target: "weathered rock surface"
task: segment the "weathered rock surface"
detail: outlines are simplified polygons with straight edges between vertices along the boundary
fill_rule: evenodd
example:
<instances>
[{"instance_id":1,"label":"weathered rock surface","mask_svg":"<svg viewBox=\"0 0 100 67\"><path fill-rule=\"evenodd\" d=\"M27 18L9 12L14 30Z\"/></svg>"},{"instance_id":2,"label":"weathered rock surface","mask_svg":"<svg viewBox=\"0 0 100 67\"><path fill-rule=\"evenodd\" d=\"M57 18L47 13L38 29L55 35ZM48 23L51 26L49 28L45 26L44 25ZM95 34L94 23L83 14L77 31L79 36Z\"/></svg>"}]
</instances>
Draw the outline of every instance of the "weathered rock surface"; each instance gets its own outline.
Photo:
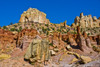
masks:
<instances>
[{"instance_id":1,"label":"weathered rock surface","mask_svg":"<svg viewBox=\"0 0 100 67\"><path fill-rule=\"evenodd\" d=\"M23 29L22 31L17 34L17 45L16 46L21 48L22 46L23 50L26 43L30 43L35 36L39 34L38 33L37 30L33 29Z\"/></svg>"},{"instance_id":2,"label":"weathered rock surface","mask_svg":"<svg viewBox=\"0 0 100 67\"><path fill-rule=\"evenodd\" d=\"M82 63L86 64L87 63L93 60L89 57L87 56L81 56L80 58Z\"/></svg>"},{"instance_id":3,"label":"weathered rock surface","mask_svg":"<svg viewBox=\"0 0 100 67\"><path fill-rule=\"evenodd\" d=\"M48 40L44 39L40 39L37 38L33 39L33 40L29 46L27 51L25 55L25 59L29 60L32 64L33 63L37 61L44 62L44 61L48 61L50 58L49 44Z\"/></svg>"},{"instance_id":4,"label":"weathered rock surface","mask_svg":"<svg viewBox=\"0 0 100 67\"><path fill-rule=\"evenodd\" d=\"M12 56L5 54L1 54L0 56L0 60L4 60L10 58Z\"/></svg>"},{"instance_id":5,"label":"weathered rock surface","mask_svg":"<svg viewBox=\"0 0 100 67\"><path fill-rule=\"evenodd\" d=\"M46 20L46 14L42 12L41 12L38 10L34 8L29 8L26 12L25 10L23 14L22 14L20 19L19 22L34 22L45 23L46 24L50 22L47 18Z\"/></svg>"},{"instance_id":6,"label":"weathered rock surface","mask_svg":"<svg viewBox=\"0 0 100 67\"><path fill-rule=\"evenodd\" d=\"M81 50L85 52L91 52L92 51L92 48L91 48L92 46L91 46L91 42L90 39L87 37L87 34L85 32L83 36L80 31L80 27L79 26L77 27L77 33L79 34L77 36L79 37L77 39L78 40L78 44ZM84 37L83 37L84 36Z\"/></svg>"},{"instance_id":7,"label":"weathered rock surface","mask_svg":"<svg viewBox=\"0 0 100 67\"><path fill-rule=\"evenodd\" d=\"M16 47L16 40L17 38L15 37L17 36L12 33L12 32L1 29L0 30L0 52L8 52L12 50Z\"/></svg>"},{"instance_id":8,"label":"weathered rock surface","mask_svg":"<svg viewBox=\"0 0 100 67\"><path fill-rule=\"evenodd\" d=\"M73 22L72 27L76 27L79 26L82 28L86 28L87 27L91 28L96 27L100 27L99 22L100 24L100 20L95 17L94 15L93 19L91 15L85 16L84 17L83 13L81 13L79 18L78 15L75 19L74 24Z\"/></svg>"},{"instance_id":9,"label":"weathered rock surface","mask_svg":"<svg viewBox=\"0 0 100 67\"><path fill-rule=\"evenodd\" d=\"M73 28L69 27L66 25L66 21L62 23L58 24L49 23L49 21L50 20L46 19L46 14L43 13L36 9L30 8L22 14L19 23L17 24L7 26L5 27L4 25L5 30L1 29L0 30L0 53L2 52L6 52L12 56L10 57L12 58L8 59L7 63L6 62L6 60L4 60L4 64L2 61L2 63L0 62L1 67L4 65L7 64L6 66L6 67L10 65L11 63L11 65L16 67L17 65L21 67L25 66L28 67L33 66L27 63L27 62L25 63L24 59L28 60L29 62L33 64L35 63L36 65L37 66L33 65L35 67L45 67L44 65L46 62L51 63L51 66L48 67L50 67L55 66L53 67L58 67L63 66L68 67L66 66L70 61L73 65L74 62L79 62L77 61L81 60L81 62L86 63L90 62L93 58L93 60L99 58L100 47L99 49L100 43L100 34L99 36L100 28L99 29L100 22L100 18L98 19L94 16L92 19L91 15L85 16L81 12L80 17L76 17L75 21L76 22L72 24ZM9 57L4 55L0 55L0 59ZM38 66L38 64L43 64L43 66ZM9 31L6 30L11 30ZM89 34L86 33L88 32ZM10 51L12 52L7 52ZM11 62L12 59L12 64ZM22 59L22 63L21 61ZM90 35L91 34L93 35ZM27 66L28 65L30 66Z\"/></svg>"}]
</instances>

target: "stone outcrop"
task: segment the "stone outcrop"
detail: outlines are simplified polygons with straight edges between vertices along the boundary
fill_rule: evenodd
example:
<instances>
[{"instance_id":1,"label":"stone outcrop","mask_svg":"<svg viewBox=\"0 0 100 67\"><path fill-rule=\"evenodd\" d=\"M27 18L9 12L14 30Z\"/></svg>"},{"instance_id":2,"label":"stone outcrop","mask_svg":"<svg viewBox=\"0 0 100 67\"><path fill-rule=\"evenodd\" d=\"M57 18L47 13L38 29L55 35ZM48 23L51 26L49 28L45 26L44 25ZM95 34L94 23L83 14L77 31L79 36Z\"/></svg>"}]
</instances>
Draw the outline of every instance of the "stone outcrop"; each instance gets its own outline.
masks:
<instances>
[{"instance_id":1,"label":"stone outcrop","mask_svg":"<svg viewBox=\"0 0 100 67\"><path fill-rule=\"evenodd\" d=\"M100 35L98 35L98 39L97 42L100 46Z\"/></svg>"},{"instance_id":2,"label":"stone outcrop","mask_svg":"<svg viewBox=\"0 0 100 67\"><path fill-rule=\"evenodd\" d=\"M92 51L92 47L91 49L92 45L91 47L91 42L89 38L88 38L86 33L84 32L83 36L80 31L80 27L78 25L77 30L78 35L76 36L78 36L77 40L79 41L77 42L80 48L83 52L87 52L87 53Z\"/></svg>"},{"instance_id":3,"label":"stone outcrop","mask_svg":"<svg viewBox=\"0 0 100 67\"><path fill-rule=\"evenodd\" d=\"M12 56L5 54L0 54L0 60L4 60L10 58Z\"/></svg>"},{"instance_id":4,"label":"stone outcrop","mask_svg":"<svg viewBox=\"0 0 100 67\"><path fill-rule=\"evenodd\" d=\"M31 64L32 63L35 63L36 61L39 62L44 62L49 60L50 58L49 44L48 40L46 39L42 39L35 37L31 43L30 44L25 55L25 59L29 60Z\"/></svg>"},{"instance_id":5,"label":"stone outcrop","mask_svg":"<svg viewBox=\"0 0 100 67\"><path fill-rule=\"evenodd\" d=\"M93 47L91 45L91 42L89 38L86 38L86 44L89 48Z\"/></svg>"},{"instance_id":6,"label":"stone outcrop","mask_svg":"<svg viewBox=\"0 0 100 67\"><path fill-rule=\"evenodd\" d=\"M80 59L81 59L81 63L84 63L85 64L93 60L89 57L87 56L81 56Z\"/></svg>"},{"instance_id":7,"label":"stone outcrop","mask_svg":"<svg viewBox=\"0 0 100 67\"><path fill-rule=\"evenodd\" d=\"M24 49L23 45L24 47L26 43L30 43L35 36L39 34L38 33L37 30L33 29L23 29L22 31L17 34L17 47L21 47L19 48L23 47Z\"/></svg>"},{"instance_id":8,"label":"stone outcrop","mask_svg":"<svg viewBox=\"0 0 100 67\"><path fill-rule=\"evenodd\" d=\"M99 22L100 24L100 20L96 18L96 16L93 17L93 19L91 15L86 16L88 15L84 16L82 12L78 18L78 15L75 19L73 25L72 23L72 27L75 27L80 26L82 28L86 28L87 27L91 28L96 27L100 27Z\"/></svg>"},{"instance_id":9,"label":"stone outcrop","mask_svg":"<svg viewBox=\"0 0 100 67\"><path fill-rule=\"evenodd\" d=\"M68 33L68 43L72 46L77 46L77 44L75 40L75 37L72 35Z\"/></svg>"},{"instance_id":10,"label":"stone outcrop","mask_svg":"<svg viewBox=\"0 0 100 67\"><path fill-rule=\"evenodd\" d=\"M26 59L29 63L34 64L33 67L45 67L39 65L45 65L43 64L50 63L46 66L51 67L57 64L58 65L54 67L64 66L67 67L66 64L70 63L68 62L72 63L73 66L74 62L76 64L81 62L85 64L95 59L97 59L99 58L100 46L100 36L99 32L100 32L99 28L99 24L98 24L100 19L98 19L94 16L92 19L91 15L85 16L81 12L80 17L76 17L75 21L76 22L72 24L73 28L71 27L67 27L66 22L66 21L62 23L58 24L52 24L54 23L47 24L45 23L48 23L45 14L35 9L29 8L31 9L29 9L21 15L20 22L20 23L12 25L8 25L12 27L4 26L2 30L0 27L0 60L9 58L12 60L17 60L19 60L12 64L13 65L23 65L19 67L23 67L22 66L30 67L31 66L26 66L27 64ZM95 35L90 35L90 33L87 33L88 31L93 33L92 29L93 30ZM5 60L4 65L9 62ZM22 60L22 58L25 63L24 64L21 60ZM98 31L98 34L95 33ZM7 54L2 54L2 53L6 53ZM8 31L6 30L10 30L11 31ZM24 60L23 57L23 55L24 56ZM10 61L9 63L12 61L8 60ZM72 62L69 61L73 60L72 61ZM11 64L7 65L8 66ZM4 28L5 30L3 30ZM19 64L17 63L21 63ZM87 28L88 27L90 28ZM16 58L17 56L17 59ZM13 59L14 58L16 59ZM49 65L51 66L48 66Z\"/></svg>"},{"instance_id":11,"label":"stone outcrop","mask_svg":"<svg viewBox=\"0 0 100 67\"><path fill-rule=\"evenodd\" d=\"M12 50L16 47L16 38L17 40L16 36L16 34L15 36L12 32L1 29L0 30L0 51L3 52L8 52Z\"/></svg>"},{"instance_id":12,"label":"stone outcrop","mask_svg":"<svg viewBox=\"0 0 100 67\"><path fill-rule=\"evenodd\" d=\"M66 26L67 21L63 21L65 22L60 23L60 27L61 26L67 27Z\"/></svg>"},{"instance_id":13,"label":"stone outcrop","mask_svg":"<svg viewBox=\"0 0 100 67\"><path fill-rule=\"evenodd\" d=\"M46 24L50 22L47 18L46 20L46 14L42 12L41 12L38 10L34 8L29 8L26 12L25 10L23 14L22 14L20 19L19 22L32 22L45 23Z\"/></svg>"},{"instance_id":14,"label":"stone outcrop","mask_svg":"<svg viewBox=\"0 0 100 67\"><path fill-rule=\"evenodd\" d=\"M67 25L67 21L65 20L66 21L59 23L61 24L56 24L57 26L61 28L62 27L71 27Z\"/></svg>"}]
</instances>

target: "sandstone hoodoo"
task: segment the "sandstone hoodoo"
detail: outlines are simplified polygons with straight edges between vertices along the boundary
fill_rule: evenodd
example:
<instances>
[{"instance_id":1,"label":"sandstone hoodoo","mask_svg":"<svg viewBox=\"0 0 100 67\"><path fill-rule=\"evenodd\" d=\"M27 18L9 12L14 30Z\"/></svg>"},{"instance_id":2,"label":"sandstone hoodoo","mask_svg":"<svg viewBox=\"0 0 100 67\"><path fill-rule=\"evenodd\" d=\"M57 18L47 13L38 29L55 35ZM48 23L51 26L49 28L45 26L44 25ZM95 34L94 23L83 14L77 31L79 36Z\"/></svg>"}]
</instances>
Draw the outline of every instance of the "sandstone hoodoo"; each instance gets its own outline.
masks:
<instances>
[{"instance_id":1,"label":"sandstone hoodoo","mask_svg":"<svg viewBox=\"0 0 100 67\"><path fill-rule=\"evenodd\" d=\"M92 17L93 16L89 15L84 16L82 12L78 18L78 15L75 19L73 24L72 25L73 27L80 26L82 28L86 28L87 27L91 28L96 27L100 27L99 23L100 25L100 19L97 19L96 16Z\"/></svg>"},{"instance_id":2,"label":"sandstone hoodoo","mask_svg":"<svg viewBox=\"0 0 100 67\"><path fill-rule=\"evenodd\" d=\"M46 24L50 22L46 17L46 14L34 8L29 8L28 10L23 12L23 14L22 14L20 19L19 22L32 22L45 23Z\"/></svg>"},{"instance_id":3,"label":"sandstone hoodoo","mask_svg":"<svg viewBox=\"0 0 100 67\"><path fill-rule=\"evenodd\" d=\"M45 62L50 60L50 53L49 48L49 44L48 40L44 39L43 40L39 38L35 37L32 41L28 48L28 49L25 55L25 59L29 60L31 62L29 63L41 62Z\"/></svg>"}]
</instances>

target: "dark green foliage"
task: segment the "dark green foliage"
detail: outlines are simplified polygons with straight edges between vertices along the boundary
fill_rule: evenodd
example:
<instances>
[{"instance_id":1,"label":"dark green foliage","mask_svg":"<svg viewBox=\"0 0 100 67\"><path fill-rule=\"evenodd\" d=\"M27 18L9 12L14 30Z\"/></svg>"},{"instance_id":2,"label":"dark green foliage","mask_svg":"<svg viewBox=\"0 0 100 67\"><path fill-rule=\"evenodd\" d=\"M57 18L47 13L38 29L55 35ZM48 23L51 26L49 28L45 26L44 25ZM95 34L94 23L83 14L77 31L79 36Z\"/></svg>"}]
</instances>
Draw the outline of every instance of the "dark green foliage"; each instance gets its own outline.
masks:
<instances>
[{"instance_id":1,"label":"dark green foliage","mask_svg":"<svg viewBox=\"0 0 100 67\"><path fill-rule=\"evenodd\" d=\"M46 35L49 35L49 32L47 31Z\"/></svg>"},{"instance_id":2,"label":"dark green foliage","mask_svg":"<svg viewBox=\"0 0 100 67\"><path fill-rule=\"evenodd\" d=\"M55 30L55 28L52 28L52 30Z\"/></svg>"},{"instance_id":3,"label":"dark green foliage","mask_svg":"<svg viewBox=\"0 0 100 67\"><path fill-rule=\"evenodd\" d=\"M18 29L12 28L11 27L10 31L18 31Z\"/></svg>"},{"instance_id":4,"label":"dark green foliage","mask_svg":"<svg viewBox=\"0 0 100 67\"><path fill-rule=\"evenodd\" d=\"M58 32L61 32L61 29L57 29Z\"/></svg>"},{"instance_id":5,"label":"dark green foliage","mask_svg":"<svg viewBox=\"0 0 100 67\"><path fill-rule=\"evenodd\" d=\"M100 48L95 46L92 47L94 51L99 52L100 52Z\"/></svg>"},{"instance_id":6,"label":"dark green foliage","mask_svg":"<svg viewBox=\"0 0 100 67\"><path fill-rule=\"evenodd\" d=\"M12 23L11 21L10 25L14 24Z\"/></svg>"},{"instance_id":7,"label":"dark green foliage","mask_svg":"<svg viewBox=\"0 0 100 67\"><path fill-rule=\"evenodd\" d=\"M66 33L67 33L67 31L63 32Z\"/></svg>"},{"instance_id":8,"label":"dark green foliage","mask_svg":"<svg viewBox=\"0 0 100 67\"><path fill-rule=\"evenodd\" d=\"M77 32L72 32L72 34L77 34Z\"/></svg>"},{"instance_id":9,"label":"dark green foliage","mask_svg":"<svg viewBox=\"0 0 100 67\"><path fill-rule=\"evenodd\" d=\"M47 28L48 31L51 31L49 30L51 29Z\"/></svg>"},{"instance_id":10,"label":"dark green foliage","mask_svg":"<svg viewBox=\"0 0 100 67\"><path fill-rule=\"evenodd\" d=\"M7 29L7 27L5 26L3 26L3 29Z\"/></svg>"},{"instance_id":11,"label":"dark green foliage","mask_svg":"<svg viewBox=\"0 0 100 67\"><path fill-rule=\"evenodd\" d=\"M53 43L48 44L51 46L53 46Z\"/></svg>"},{"instance_id":12,"label":"dark green foliage","mask_svg":"<svg viewBox=\"0 0 100 67\"><path fill-rule=\"evenodd\" d=\"M22 29L22 28L20 25L19 29L19 33Z\"/></svg>"},{"instance_id":13,"label":"dark green foliage","mask_svg":"<svg viewBox=\"0 0 100 67\"><path fill-rule=\"evenodd\" d=\"M34 26L34 24L31 25Z\"/></svg>"},{"instance_id":14,"label":"dark green foliage","mask_svg":"<svg viewBox=\"0 0 100 67\"><path fill-rule=\"evenodd\" d=\"M47 30L48 29L44 29L44 27L42 27L42 30L45 34Z\"/></svg>"},{"instance_id":15,"label":"dark green foliage","mask_svg":"<svg viewBox=\"0 0 100 67\"><path fill-rule=\"evenodd\" d=\"M14 27L17 27L17 25L14 25Z\"/></svg>"},{"instance_id":16,"label":"dark green foliage","mask_svg":"<svg viewBox=\"0 0 100 67\"><path fill-rule=\"evenodd\" d=\"M48 27L48 24L46 24L44 25Z\"/></svg>"},{"instance_id":17,"label":"dark green foliage","mask_svg":"<svg viewBox=\"0 0 100 67\"><path fill-rule=\"evenodd\" d=\"M90 35L90 33L86 34L89 35Z\"/></svg>"},{"instance_id":18,"label":"dark green foliage","mask_svg":"<svg viewBox=\"0 0 100 67\"><path fill-rule=\"evenodd\" d=\"M60 28L62 29L66 27L62 26Z\"/></svg>"}]
</instances>

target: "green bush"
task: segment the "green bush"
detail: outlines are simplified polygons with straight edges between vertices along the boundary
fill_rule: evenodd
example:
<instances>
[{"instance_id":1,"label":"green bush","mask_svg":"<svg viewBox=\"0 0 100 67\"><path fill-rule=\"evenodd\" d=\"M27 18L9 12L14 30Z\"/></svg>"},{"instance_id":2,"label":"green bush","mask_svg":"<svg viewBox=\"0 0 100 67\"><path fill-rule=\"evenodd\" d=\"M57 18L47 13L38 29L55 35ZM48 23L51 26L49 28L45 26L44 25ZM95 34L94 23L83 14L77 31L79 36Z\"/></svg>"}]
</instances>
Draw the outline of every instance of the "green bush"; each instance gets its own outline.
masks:
<instances>
[{"instance_id":1,"label":"green bush","mask_svg":"<svg viewBox=\"0 0 100 67\"><path fill-rule=\"evenodd\" d=\"M20 25L19 29L19 33L22 29L22 28Z\"/></svg>"},{"instance_id":2,"label":"green bush","mask_svg":"<svg viewBox=\"0 0 100 67\"><path fill-rule=\"evenodd\" d=\"M86 34L89 35L90 35L90 33Z\"/></svg>"},{"instance_id":3,"label":"green bush","mask_svg":"<svg viewBox=\"0 0 100 67\"><path fill-rule=\"evenodd\" d=\"M58 32L61 32L61 29L57 29Z\"/></svg>"},{"instance_id":4,"label":"green bush","mask_svg":"<svg viewBox=\"0 0 100 67\"><path fill-rule=\"evenodd\" d=\"M92 47L94 51L99 52L100 52L100 48L95 46Z\"/></svg>"},{"instance_id":5,"label":"green bush","mask_svg":"<svg viewBox=\"0 0 100 67\"><path fill-rule=\"evenodd\" d=\"M42 27L42 30L45 34L47 30L48 29L44 29L44 27Z\"/></svg>"},{"instance_id":6,"label":"green bush","mask_svg":"<svg viewBox=\"0 0 100 67\"><path fill-rule=\"evenodd\" d=\"M17 27L17 25L14 25L14 27Z\"/></svg>"},{"instance_id":7,"label":"green bush","mask_svg":"<svg viewBox=\"0 0 100 67\"><path fill-rule=\"evenodd\" d=\"M51 29L47 28L48 31L51 31L49 30Z\"/></svg>"},{"instance_id":8,"label":"green bush","mask_svg":"<svg viewBox=\"0 0 100 67\"><path fill-rule=\"evenodd\" d=\"M50 29L55 30L55 28L51 27L50 28Z\"/></svg>"},{"instance_id":9,"label":"green bush","mask_svg":"<svg viewBox=\"0 0 100 67\"><path fill-rule=\"evenodd\" d=\"M48 27L48 24L46 24L44 25Z\"/></svg>"},{"instance_id":10,"label":"green bush","mask_svg":"<svg viewBox=\"0 0 100 67\"><path fill-rule=\"evenodd\" d=\"M51 46L53 46L53 43L48 44Z\"/></svg>"},{"instance_id":11,"label":"green bush","mask_svg":"<svg viewBox=\"0 0 100 67\"><path fill-rule=\"evenodd\" d=\"M12 28L11 27L10 31L18 31L18 29Z\"/></svg>"},{"instance_id":12,"label":"green bush","mask_svg":"<svg viewBox=\"0 0 100 67\"><path fill-rule=\"evenodd\" d=\"M31 25L34 26L34 24Z\"/></svg>"},{"instance_id":13,"label":"green bush","mask_svg":"<svg viewBox=\"0 0 100 67\"><path fill-rule=\"evenodd\" d=\"M7 29L7 27L5 26L3 26L3 29Z\"/></svg>"}]
</instances>

